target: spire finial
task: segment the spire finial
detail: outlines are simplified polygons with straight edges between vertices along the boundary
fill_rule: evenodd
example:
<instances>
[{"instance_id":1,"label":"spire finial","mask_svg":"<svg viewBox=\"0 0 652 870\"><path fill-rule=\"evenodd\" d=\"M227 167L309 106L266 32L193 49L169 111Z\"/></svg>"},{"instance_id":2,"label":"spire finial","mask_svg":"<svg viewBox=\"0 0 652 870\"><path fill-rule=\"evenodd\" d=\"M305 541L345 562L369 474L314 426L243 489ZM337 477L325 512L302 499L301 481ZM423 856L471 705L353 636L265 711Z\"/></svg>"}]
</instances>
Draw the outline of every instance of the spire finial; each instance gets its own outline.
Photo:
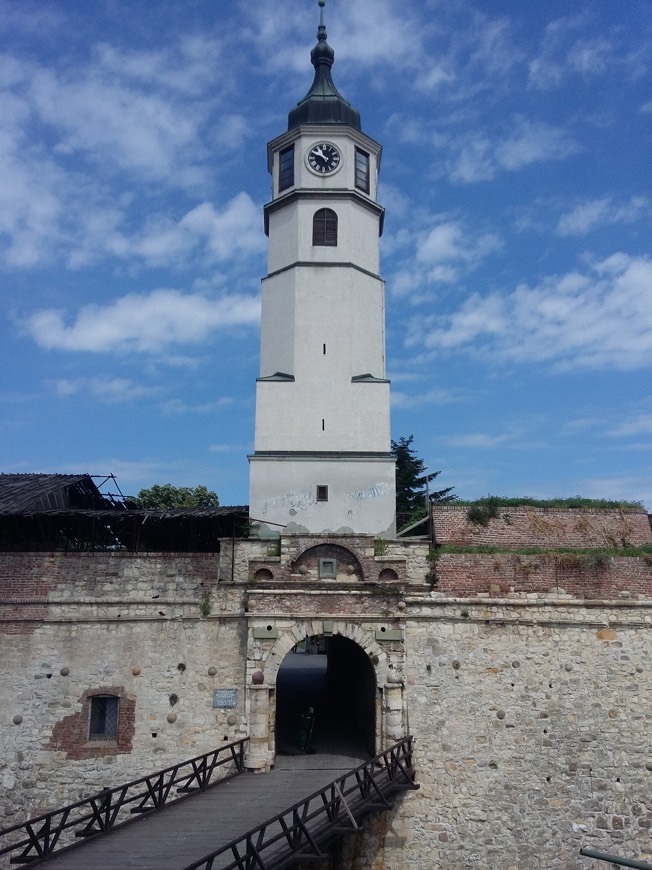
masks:
<instances>
[{"instance_id":1,"label":"spire finial","mask_svg":"<svg viewBox=\"0 0 652 870\"><path fill-rule=\"evenodd\" d=\"M318 5L320 9L320 20L319 24L317 37L319 41L324 41L327 37L325 24L324 19L324 9L326 0L318 0Z\"/></svg>"},{"instance_id":2,"label":"spire finial","mask_svg":"<svg viewBox=\"0 0 652 870\"><path fill-rule=\"evenodd\" d=\"M288 123L288 131L305 123L318 124L341 124L350 126L359 131L361 130L359 112L350 105L338 92L332 80L331 71L334 61L334 50L328 45L324 14L325 0L317 0L320 11L320 21L317 34L317 43L311 51L311 62L315 69L315 76L312 86L306 95L289 114Z\"/></svg>"}]
</instances>

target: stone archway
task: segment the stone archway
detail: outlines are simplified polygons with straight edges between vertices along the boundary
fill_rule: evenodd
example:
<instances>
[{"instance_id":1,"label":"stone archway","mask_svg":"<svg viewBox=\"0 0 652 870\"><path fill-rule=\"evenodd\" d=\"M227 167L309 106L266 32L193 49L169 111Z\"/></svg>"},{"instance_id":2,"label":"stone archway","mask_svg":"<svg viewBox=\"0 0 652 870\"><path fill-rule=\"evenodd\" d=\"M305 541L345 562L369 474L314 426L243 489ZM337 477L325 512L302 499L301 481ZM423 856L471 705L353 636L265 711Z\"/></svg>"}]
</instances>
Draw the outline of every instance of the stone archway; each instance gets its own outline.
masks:
<instances>
[{"instance_id":1,"label":"stone archway","mask_svg":"<svg viewBox=\"0 0 652 870\"><path fill-rule=\"evenodd\" d=\"M370 626L342 620L298 620L277 628L259 618L250 620L246 702L250 740L246 766L255 770L267 769L275 764L276 750L277 702L278 698L277 683L278 674L285 657L308 637L324 636L332 642L331 655L335 691L341 695L343 703L349 702L348 712L353 727L360 735L367 753L374 754L404 736L407 720L404 689L405 655L403 644L394 644L389 654L375 638L376 631ZM356 668L350 669L352 654ZM361 682L365 688L356 694ZM351 675L346 675L346 667L351 670Z\"/></svg>"},{"instance_id":2,"label":"stone archway","mask_svg":"<svg viewBox=\"0 0 652 870\"><path fill-rule=\"evenodd\" d=\"M314 712L313 728L308 749L312 752L363 759L374 755L376 750L376 699L377 695L376 674L368 655L353 641L341 635L328 636L320 635L309 638L286 655L277 673L276 685L275 732L276 754L294 755L302 749L299 743L299 721L310 706Z\"/></svg>"}]
</instances>

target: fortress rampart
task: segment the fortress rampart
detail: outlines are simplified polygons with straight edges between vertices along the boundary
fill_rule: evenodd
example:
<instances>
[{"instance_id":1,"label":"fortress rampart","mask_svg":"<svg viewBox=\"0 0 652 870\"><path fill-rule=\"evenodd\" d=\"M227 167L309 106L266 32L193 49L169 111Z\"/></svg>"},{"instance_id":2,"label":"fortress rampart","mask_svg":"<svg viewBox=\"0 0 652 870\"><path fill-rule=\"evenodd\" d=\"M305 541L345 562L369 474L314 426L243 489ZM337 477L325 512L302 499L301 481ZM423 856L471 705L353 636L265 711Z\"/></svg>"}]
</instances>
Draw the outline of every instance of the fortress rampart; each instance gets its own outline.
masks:
<instances>
[{"instance_id":1,"label":"fortress rampart","mask_svg":"<svg viewBox=\"0 0 652 870\"><path fill-rule=\"evenodd\" d=\"M344 635L360 646L373 663L378 691L377 741L408 730L416 737L419 790L348 844L350 866L389 868L503 868L547 870L585 867L577 853L582 845L650 859L652 759L649 736L652 731L652 567L647 550L623 557L602 550L601 536L622 521L618 515L588 517L593 532L586 534L584 513L562 512L566 531L555 538L559 549L575 534L583 536L582 553L559 553L540 529L532 533L532 512L526 511L509 525L499 516L472 538L503 535L504 546L485 554L466 542L459 553L433 549L426 540L378 542L367 536L291 536L280 541L222 540L219 554L5 553L0 556L0 627L2 642L0 826L250 734L257 765L265 767L273 757L274 680L284 654L306 634ZM85 733L90 697L103 691L121 698L123 739L110 748L89 745ZM462 508L435 511L436 535L457 541L470 534ZM642 513L627 517L631 541L650 544L648 518ZM235 689L233 709L213 708L214 689ZM319 577L320 559L335 561L335 577ZM518 553L527 529L537 553Z\"/></svg>"}]
</instances>

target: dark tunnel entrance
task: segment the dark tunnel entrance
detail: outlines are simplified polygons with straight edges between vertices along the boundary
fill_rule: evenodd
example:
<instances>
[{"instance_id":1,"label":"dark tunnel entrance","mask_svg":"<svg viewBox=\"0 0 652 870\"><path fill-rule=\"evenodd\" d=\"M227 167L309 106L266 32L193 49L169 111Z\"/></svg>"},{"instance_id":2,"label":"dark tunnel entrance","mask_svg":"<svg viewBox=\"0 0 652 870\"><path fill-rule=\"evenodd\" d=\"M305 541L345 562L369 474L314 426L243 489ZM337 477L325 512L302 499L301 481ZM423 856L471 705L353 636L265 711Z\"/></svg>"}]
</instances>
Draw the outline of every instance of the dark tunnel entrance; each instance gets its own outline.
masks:
<instances>
[{"instance_id":1,"label":"dark tunnel entrance","mask_svg":"<svg viewBox=\"0 0 652 870\"><path fill-rule=\"evenodd\" d=\"M305 735L306 726L309 730L307 752L365 758L375 755L376 709L376 679L374 669L366 653L354 642L339 635L309 637L286 656L278 672L276 698L276 752L281 755L301 754L300 742ZM301 718L310 706L314 708L314 723Z\"/></svg>"}]
</instances>

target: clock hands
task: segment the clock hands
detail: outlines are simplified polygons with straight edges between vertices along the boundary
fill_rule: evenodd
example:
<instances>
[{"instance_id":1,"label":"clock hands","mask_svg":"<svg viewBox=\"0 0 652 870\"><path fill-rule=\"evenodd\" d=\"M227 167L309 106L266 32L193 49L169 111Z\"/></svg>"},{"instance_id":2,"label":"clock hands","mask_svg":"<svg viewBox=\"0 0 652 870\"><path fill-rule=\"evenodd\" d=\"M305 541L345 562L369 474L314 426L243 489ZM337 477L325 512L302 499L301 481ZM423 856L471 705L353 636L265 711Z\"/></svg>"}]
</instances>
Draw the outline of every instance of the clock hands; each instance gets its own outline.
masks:
<instances>
[{"instance_id":1,"label":"clock hands","mask_svg":"<svg viewBox=\"0 0 652 870\"><path fill-rule=\"evenodd\" d=\"M319 143L312 147L309 154L309 161L310 165L316 172L323 173L327 173L333 171L338 165L340 161L340 157L339 153L335 147L327 143Z\"/></svg>"}]
</instances>

